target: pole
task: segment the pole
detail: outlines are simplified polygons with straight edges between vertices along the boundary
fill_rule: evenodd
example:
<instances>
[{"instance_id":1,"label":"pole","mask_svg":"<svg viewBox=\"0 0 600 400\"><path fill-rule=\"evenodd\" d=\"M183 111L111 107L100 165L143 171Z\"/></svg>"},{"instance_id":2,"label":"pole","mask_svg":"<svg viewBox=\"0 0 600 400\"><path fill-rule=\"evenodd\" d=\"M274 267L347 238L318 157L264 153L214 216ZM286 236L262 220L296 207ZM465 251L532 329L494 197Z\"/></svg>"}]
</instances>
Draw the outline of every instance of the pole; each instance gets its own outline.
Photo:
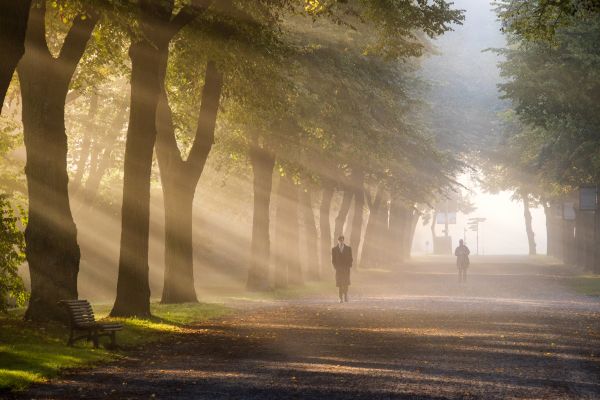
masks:
<instances>
[{"instance_id":1,"label":"pole","mask_svg":"<svg viewBox=\"0 0 600 400\"><path fill-rule=\"evenodd\" d=\"M477 255L479 255L479 222L477 222L476 232L477 244Z\"/></svg>"},{"instance_id":2,"label":"pole","mask_svg":"<svg viewBox=\"0 0 600 400\"><path fill-rule=\"evenodd\" d=\"M448 237L449 224L448 223L448 201L446 198L445 207L445 236Z\"/></svg>"}]
</instances>

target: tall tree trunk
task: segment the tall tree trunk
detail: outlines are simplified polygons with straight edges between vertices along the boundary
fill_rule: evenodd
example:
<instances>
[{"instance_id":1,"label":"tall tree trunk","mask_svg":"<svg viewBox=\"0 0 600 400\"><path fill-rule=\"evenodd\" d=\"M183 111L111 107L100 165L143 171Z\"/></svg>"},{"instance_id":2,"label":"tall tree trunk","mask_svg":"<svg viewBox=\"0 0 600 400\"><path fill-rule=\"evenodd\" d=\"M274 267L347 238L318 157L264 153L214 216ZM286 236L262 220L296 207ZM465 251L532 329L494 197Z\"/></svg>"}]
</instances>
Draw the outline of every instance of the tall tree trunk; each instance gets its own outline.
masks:
<instances>
[{"instance_id":1,"label":"tall tree trunk","mask_svg":"<svg viewBox=\"0 0 600 400\"><path fill-rule=\"evenodd\" d=\"M195 138L187 160L182 159L176 140L172 119L172 115L164 88L159 102L157 116L157 126L158 134L156 150L161 175L165 212L165 262L164 283L161 303L174 303L197 302L194 284L193 264L192 219L193 202L195 191L214 141L214 133L222 84L222 76L217 70L214 62L209 62L206 69L205 82Z\"/></svg>"},{"instance_id":2,"label":"tall tree trunk","mask_svg":"<svg viewBox=\"0 0 600 400\"><path fill-rule=\"evenodd\" d=\"M407 225L411 225L411 221L409 219L409 211L404 203L399 198L392 198L390 206L390 217L389 226L391 243L386 246L386 247L393 252L389 257L391 265L398 265L403 261L405 257L407 229Z\"/></svg>"},{"instance_id":3,"label":"tall tree trunk","mask_svg":"<svg viewBox=\"0 0 600 400\"><path fill-rule=\"evenodd\" d=\"M58 320L64 317L56 301L63 299L77 299L77 277L79 269L80 251L77 241L77 230L71 213L68 192L67 153L67 140L64 117L65 100L70 82L97 20L96 16L92 15L85 19L77 16L66 37L58 59L52 56L47 46L45 35L45 1L31 7L30 19L26 37L26 51L18 67L23 103L22 114L27 161L25 171L27 178L29 205L29 220L25 231L26 253L31 279L31 297L25 317L34 320Z\"/></svg>"},{"instance_id":4,"label":"tall tree trunk","mask_svg":"<svg viewBox=\"0 0 600 400\"><path fill-rule=\"evenodd\" d=\"M164 282L161 302L168 304L176 303L197 302L194 283L193 264L192 223L193 217L192 212L195 187L185 173L181 176L174 176L172 172L163 174L161 169L161 180L163 184L163 190L165 214L165 250L164 257L165 261Z\"/></svg>"},{"instance_id":5,"label":"tall tree trunk","mask_svg":"<svg viewBox=\"0 0 600 400\"><path fill-rule=\"evenodd\" d=\"M350 245L353 250L355 259L355 264L360 265L360 248L362 232L364 205L365 200L364 185L365 176L364 171L355 168L352 175L354 195L354 212L352 222L352 227Z\"/></svg>"},{"instance_id":6,"label":"tall tree trunk","mask_svg":"<svg viewBox=\"0 0 600 400\"><path fill-rule=\"evenodd\" d=\"M132 317L150 317L150 297L148 255L149 239L150 196L150 181L154 147L157 134L155 121L158 103L166 72L169 44L174 35L208 7L211 2L207 1L200 5L193 3L182 8L176 16L172 17L174 1L158 2L151 0L139 0L141 36L133 40L128 52L131 60L131 103L124 161L122 209L121 214L121 234L117 294L111 316Z\"/></svg>"},{"instance_id":7,"label":"tall tree trunk","mask_svg":"<svg viewBox=\"0 0 600 400\"><path fill-rule=\"evenodd\" d=\"M304 224L304 235L306 270L307 278L310 280L316 281L320 279L320 273L318 251L318 244L317 229L312 205L310 188L306 187L305 189L300 188L300 197L301 207Z\"/></svg>"},{"instance_id":8,"label":"tall tree trunk","mask_svg":"<svg viewBox=\"0 0 600 400\"><path fill-rule=\"evenodd\" d=\"M291 285L303 285L303 278L300 255L300 236L299 213L300 209L299 198L299 192L298 188L287 174L284 178L289 189L290 206L289 215L289 248L287 252L289 265L288 270L288 283Z\"/></svg>"},{"instance_id":9,"label":"tall tree trunk","mask_svg":"<svg viewBox=\"0 0 600 400\"><path fill-rule=\"evenodd\" d=\"M31 0L2 0L0 3L0 48L2 52L2 56L0 59L0 114L2 110L6 94L17 65L25 52L25 42L27 28L31 5Z\"/></svg>"},{"instance_id":10,"label":"tall tree trunk","mask_svg":"<svg viewBox=\"0 0 600 400\"><path fill-rule=\"evenodd\" d=\"M132 68L131 77L131 98L130 115L125 152L124 163L121 234L117 294L110 316L131 317L150 317L150 306L149 269L148 262L150 199L150 181L154 146L156 138L155 119L161 84L163 80L166 66L167 46L163 43L159 46L145 40L132 43L129 50ZM163 62L156 62L162 58Z\"/></svg>"},{"instance_id":11,"label":"tall tree trunk","mask_svg":"<svg viewBox=\"0 0 600 400\"><path fill-rule=\"evenodd\" d=\"M530 204L529 193L525 192L522 192L522 198L524 210L525 227L527 235L529 251L529 255L536 255L536 246L533 229L532 228L532 218L530 210Z\"/></svg>"},{"instance_id":12,"label":"tall tree trunk","mask_svg":"<svg viewBox=\"0 0 600 400\"><path fill-rule=\"evenodd\" d=\"M272 187L272 178L275 161L275 158L273 154L261 146L255 141L250 149L249 156L254 176L253 183L254 201L251 248L251 256L250 267L248 272L247 289L254 291L263 291L269 289L269 279L268 268L270 256L270 237L269 232L270 218L269 213L270 199Z\"/></svg>"},{"instance_id":13,"label":"tall tree trunk","mask_svg":"<svg viewBox=\"0 0 600 400\"><path fill-rule=\"evenodd\" d=\"M329 181L324 179L320 208L319 219L320 241L320 252L321 256L320 260L321 264L321 271L324 271L331 266L331 255L332 239L330 223L330 214L331 204L334 193L334 185Z\"/></svg>"},{"instance_id":14,"label":"tall tree trunk","mask_svg":"<svg viewBox=\"0 0 600 400\"><path fill-rule=\"evenodd\" d=\"M420 218L420 213L416 210L412 213L412 218L409 231L408 233L407 242L406 257L409 258L411 257L412 246L413 246L416 229L418 222Z\"/></svg>"},{"instance_id":15,"label":"tall tree trunk","mask_svg":"<svg viewBox=\"0 0 600 400\"><path fill-rule=\"evenodd\" d=\"M273 255L274 275L274 283L276 288L286 288L288 285L288 263L287 248L289 245L289 226L288 222L289 218L289 200L287 197L287 189L284 181L284 177L280 176L277 188L276 199L275 222L275 243Z\"/></svg>"},{"instance_id":16,"label":"tall tree trunk","mask_svg":"<svg viewBox=\"0 0 600 400\"><path fill-rule=\"evenodd\" d=\"M354 193L349 187L344 187L343 199L337 216L335 220L334 235L334 239L335 241L339 235L344 235L344 228Z\"/></svg>"},{"instance_id":17,"label":"tall tree trunk","mask_svg":"<svg viewBox=\"0 0 600 400\"><path fill-rule=\"evenodd\" d=\"M380 214L382 206L383 189L381 184L379 185L376 192L375 197L371 205L364 238L360 264L361 268L365 268L374 267L376 264L376 256L378 251L376 237L377 233L380 228L381 219Z\"/></svg>"}]
</instances>

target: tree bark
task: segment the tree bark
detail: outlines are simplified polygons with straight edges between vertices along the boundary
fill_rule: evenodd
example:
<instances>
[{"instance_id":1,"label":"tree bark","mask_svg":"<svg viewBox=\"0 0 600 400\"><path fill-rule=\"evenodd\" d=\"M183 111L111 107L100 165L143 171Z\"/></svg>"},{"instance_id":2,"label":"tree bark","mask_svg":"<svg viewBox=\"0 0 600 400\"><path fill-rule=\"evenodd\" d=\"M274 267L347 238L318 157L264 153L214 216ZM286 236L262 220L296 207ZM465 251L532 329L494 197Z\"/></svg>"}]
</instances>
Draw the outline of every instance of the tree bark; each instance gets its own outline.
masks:
<instances>
[{"instance_id":1,"label":"tree bark","mask_svg":"<svg viewBox=\"0 0 600 400\"><path fill-rule=\"evenodd\" d=\"M306 187L305 189L299 188L301 207L304 224L304 235L306 270L306 275L309 280L317 281L320 280L320 273L318 251L318 246L317 227L315 222L315 218L312 205L310 188Z\"/></svg>"},{"instance_id":2,"label":"tree bark","mask_svg":"<svg viewBox=\"0 0 600 400\"><path fill-rule=\"evenodd\" d=\"M321 271L323 271L331 265L331 255L332 239L330 223L330 214L331 204L334 193L334 187L332 183L328 181L323 181L323 186L319 217L320 243L320 253Z\"/></svg>"},{"instance_id":3,"label":"tree bark","mask_svg":"<svg viewBox=\"0 0 600 400\"><path fill-rule=\"evenodd\" d=\"M272 187L272 178L275 161L275 156L266 149L260 146L256 139L252 144L249 154L250 161L254 175L253 184L254 200L251 248L251 256L250 267L248 272L247 289L253 291L261 291L268 290L269 284L268 268L270 256L270 236L269 232L270 218L269 214L270 198Z\"/></svg>"},{"instance_id":4,"label":"tree bark","mask_svg":"<svg viewBox=\"0 0 600 400\"><path fill-rule=\"evenodd\" d=\"M29 220L25 231L26 253L31 279L31 297L25 317L32 320L62 320L64 316L57 303L60 299L77 299L77 277L79 269L80 251L77 241L77 230L71 213L68 191L67 154L67 140L64 117L65 100L70 82L98 18L94 14L84 19L77 15L66 37L58 59L52 56L47 45L45 35L45 2L40 2L38 7L32 6L26 37L26 51L18 67L23 103L22 114L27 161L25 171L27 178L29 205Z\"/></svg>"},{"instance_id":5,"label":"tree bark","mask_svg":"<svg viewBox=\"0 0 600 400\"><path fill-rule=\"evenodd\" d=\"M530 210L530 206L529 193L525 192L522 192L522 199L524 208L524 212L525 226L527 235L529 251L529 255L536 255L536 246L534 234L532 227L532 218Z\"/></svg>"},{"instance_id":6,"label":"tree bark","mask_svg":"<svg viewBox=\"0 0 600 400\"><path fill-rule=\"evenodd\" d=\"M280 289L288 287L288 265L286 252L286 248L289 244L288 224L289 214L289 210L286 185L284 181L284 177L280 176L278 183L276 195L275 226L275 243L273 255L274 277L274 283L275 287Z\"/></svg>"},{"instance_id":7,"label":"tree bark","mask_svg":"<svg viewBox=\"0 0 600 400\"><path fill-rule=\"evenodd\" d=\"M223 81L222 76L217 70L214 62L209 62L206 69L205 82L195 138L187 160L182 159L176 140L172 119L172 115L164 88L159 102L157 116L157 157L161 174L165 212L165 267L162 303L174 303L197 302L194 284L193 262L192 213L195 190L214 142L214 133Z\"/></svg>"},{"instance_id":8,"label":"tree bark","mask_svg":"<svg viewBox=\"0 0 600 400\"><path fill-rule=\"evenodd\" d=\"M376 239L377 231L380 229L379 224L381 223L380 212L381 210L383 190L382 185L379 185L376 191L375 197L370 207L370 211L364 238L360 264L361 268L376 267L377 243Z\"/></svg>"},{"instance_id":9,"label":"tree bark","mask_svg":"<svg viewBox=\"0 0 600 400\"><path fill-rule=\"evenodd\" d=\"M355 168L352 175L354 195L354 212L352 222L352 228L350 241L350 245L354 252L355 261L355 265L360 265L360 248L362 232L364 205L365 201L364 184L365 176L364 171Z\"/></svg>"},{"instance_id":10,"label":"tree bark","mask_svg":"<svg viewBox=\"0 0 600 400\"><path fill-rule=\"evenodd\" d=\"M131 60L131 103L124 161L122 210L121 215L121 232L117 296L110 316L127 317L150 317L149 267L148 262L150 199L150 180L152 168L153 152L157 134L155 122L158 102L166 73L169 43L176 33L210 5L211 1L195 2L189 6L185 6L172 18L174 1L158 2L150 0L140 0L139 4L141 36L133 40L128 52Z\"/></svg>"},{"instance_id":11,"label":"tree bark","mask_svg":"<svg viewBox=\"0 0 600 400\"><path fill-rule=\"evenodd\" d=\"M2 52L2 56L0 59L0 114L2 110L6 94L16 68L19 62L25 53L25 42L27 28L31 5L31 0L2 0L0 3L0 48Z\"/></svg>"},{"instance_id":12,"label":"tree bark","mask_svg":"<svg viewBox=\"0 0 600 400\"><path fill-rule=\"evenodd\" d=\"M345 186L342 202L335 221L334 236L335 241L339 235L344 235L344 228L354 193L350 188L346 187Z\"/></svg>"}]
</instances>

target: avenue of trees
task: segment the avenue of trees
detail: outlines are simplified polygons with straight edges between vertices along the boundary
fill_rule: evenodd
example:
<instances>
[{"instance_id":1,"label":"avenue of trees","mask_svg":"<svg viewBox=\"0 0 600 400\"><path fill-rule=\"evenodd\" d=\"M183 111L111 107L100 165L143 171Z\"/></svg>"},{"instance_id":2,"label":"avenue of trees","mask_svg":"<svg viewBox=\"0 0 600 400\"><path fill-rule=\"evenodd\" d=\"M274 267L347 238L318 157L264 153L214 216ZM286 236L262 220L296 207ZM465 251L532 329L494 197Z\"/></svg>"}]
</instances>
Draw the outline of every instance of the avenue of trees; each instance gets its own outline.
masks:
<instances>
[{"instance_id":1,"label":"avenue of trees","mask_svg":"<svg viewBox=\"0 0 600 400\"><path fill-rule=\"evenodd\" d=\"M365 1L267 0L245 1L192 0L188 2L141 0L137 2L36 0L29 2L2 2L0 17L3 55L0 88L10 113L20 107L26 156L26 189L14 183L13 190L26 193L27 221L13 217L11 203L2 200L7 222L3 239L10 247L0 293L23 293L15 273L25 254L32 283L26 318L34 320L61 319L57 300L77 298L80 251L73 214L87 211L71 208L74 196L86 208L101 201L111 181L122 182L120 253L115 301L111 316L150 316L149 253L151 183L158 173L164 201L165 257L162 303L194 302L192 218L195 192L210 154L223 170L245 169L253 180L253 213L247 283L248 290L266 290L318 279L329 264L329 251L336 235L346 234L360 266L397 265L408 256L418 215L430 204L454 191L456 177L464 168L462 161L440 147L421 119L428 110L422 96L427 87L418 76L419 60L430 48L429 39L443 34L464 17L446 1ZM337 215L331 215L334 194L343 197ZM21 137L18 128L2 130L8 138ZM26 224L23 244L17 226Z\"/></svg>"},{"instance_id":2,"label":"avenue of trees","mask_svg":"<svg viewBox=\"0 0 600 400\"><path fill-rule=\"evenodd\" d=\"M502 21L508 44L506 48L497 50L503 59L500 66L504 81L499 87L501 94L511 107L502 115L504 135L494 149L488 174L489 184L500 188L513 190L516 197L523 201L530 254L536 254L536 242L531 226L530 206L542 204L546 213L548 254L596 271L600 271L599 237L598 233L599 212L578 209L578 191L581 186L600 184L600 79L598 72L600 65L600 4L593 0L529 1L506 0L498 3L498 13ZM574 220L569 217L571 205L575 205Z\"/></svg>"}]
</instances>

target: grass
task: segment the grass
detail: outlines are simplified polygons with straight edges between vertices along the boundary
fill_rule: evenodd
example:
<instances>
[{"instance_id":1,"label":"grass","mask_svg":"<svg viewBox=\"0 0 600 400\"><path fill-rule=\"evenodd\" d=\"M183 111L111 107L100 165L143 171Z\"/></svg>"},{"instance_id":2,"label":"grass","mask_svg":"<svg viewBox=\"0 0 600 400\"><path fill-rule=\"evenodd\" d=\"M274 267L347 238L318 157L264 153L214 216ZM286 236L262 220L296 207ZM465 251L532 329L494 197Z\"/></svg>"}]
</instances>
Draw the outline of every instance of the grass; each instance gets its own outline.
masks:
<instances>
[{"instance_id":1,"label":"grass","mask_svg":"<svg viewBox=\"0 0 600 400\"><path fill-rule=\"evenodd\" d=\"M580 275L569 279L569 285L578 293L591 296L600 296L600 275Z\"/></svg>"},{"instance_id":2,"label":"grass","mask_svg":"<svg viewBox=\"0 0 600 400\"><path fill-rule=\"evenodd\" d=\"M123 357L122 350L111 351L103 348L96 349L84 341L77 342L76 347L69 347L65 345L68 334L67 328L57 323L39 324L22 321L23 310L17 310L5 315L0 315L0 390L21 390L32 384L45 381L49 378L57 375L61 369L93 365ZM185 325L227 314L231 310L220 304L199 304L167 305L152 304L152 313L156 318L151 320L135 319L119 319L124 325L123 331L117 333L117 344L125 349L185 333L190 330ZM98 319L105 317L110 310L110 305L95 305L94 309Z\"/></svg>"}]
</instances>

